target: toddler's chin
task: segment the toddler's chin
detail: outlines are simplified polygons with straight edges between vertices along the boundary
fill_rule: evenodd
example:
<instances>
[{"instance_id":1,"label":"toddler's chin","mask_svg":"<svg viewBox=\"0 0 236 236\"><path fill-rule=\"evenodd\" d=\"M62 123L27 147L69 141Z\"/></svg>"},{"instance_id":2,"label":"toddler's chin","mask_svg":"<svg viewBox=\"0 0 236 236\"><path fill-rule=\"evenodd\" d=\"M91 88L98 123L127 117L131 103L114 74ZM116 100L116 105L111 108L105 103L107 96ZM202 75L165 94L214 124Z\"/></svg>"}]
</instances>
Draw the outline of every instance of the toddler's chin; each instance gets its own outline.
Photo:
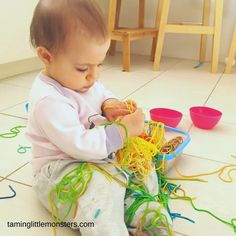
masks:
<instances>
[{"instance_id":1,"label":"toddler's chin","mask_svg":"<svg viewBox=\"0 0 236 236\"><path fill-rule=\"evenodd\" d=\"M75 91L83 93L88 91L90 89L88 88L80 88L82 89L78 89Z\"/></svg>"}]
</instances>

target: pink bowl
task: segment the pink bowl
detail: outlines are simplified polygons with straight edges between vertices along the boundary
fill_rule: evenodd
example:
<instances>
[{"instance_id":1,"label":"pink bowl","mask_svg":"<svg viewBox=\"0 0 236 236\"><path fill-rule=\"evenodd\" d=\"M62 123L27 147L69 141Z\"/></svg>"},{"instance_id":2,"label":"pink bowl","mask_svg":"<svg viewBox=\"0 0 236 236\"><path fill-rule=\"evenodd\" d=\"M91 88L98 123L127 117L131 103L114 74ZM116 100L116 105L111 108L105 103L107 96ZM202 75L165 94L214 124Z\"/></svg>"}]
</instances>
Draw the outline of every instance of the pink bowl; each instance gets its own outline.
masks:
<instances>
[{"instance_id":1,"label":"pink bowl","mask_svg":"<svg viewBox=\"0 0 236 236\"><path fill-rule=\"evenodd\" d=\"M208 107L200 106L190 107L190 116L194 125L199 128L206 129L212 129L219 121L223 113L215 109Z\"/></svg>"},{"instance_id":2,"label":"pink bowl","mask_svg":"<svg viewBox=\"0 0 236 236\"><path fill-rule=\"evenodd\" d=\"M178 125L182 118L182 113L178 111L170 109L164 108L154 108L149 111L150 112L150 116L153 121L161 122L168 126L175 127Z\"/></svg>"}]
</instances>

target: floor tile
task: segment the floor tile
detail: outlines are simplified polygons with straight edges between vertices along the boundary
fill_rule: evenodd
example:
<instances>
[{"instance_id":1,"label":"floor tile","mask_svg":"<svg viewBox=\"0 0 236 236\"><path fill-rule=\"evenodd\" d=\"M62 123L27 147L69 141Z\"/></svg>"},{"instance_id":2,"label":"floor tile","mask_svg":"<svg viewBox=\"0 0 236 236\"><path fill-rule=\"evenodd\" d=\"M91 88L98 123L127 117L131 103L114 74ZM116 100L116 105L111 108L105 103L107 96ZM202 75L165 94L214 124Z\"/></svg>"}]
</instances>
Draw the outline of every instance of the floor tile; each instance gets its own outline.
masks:
<instances>
[{"instance_id":1,"label":"floor tile","mask_svg":"<svg viewBox=\"0 0 236 236\"><path fill-rule=\"evenodd\" d=\"M24 135L25 129L26 128L22 128L16 137L12 138L0 138L0 144L1 156L2 156L0 164L0 176L4 177L31 160L31 153L29 150L24 154L20 154L16 151L19 147L19 145L30 147L31 145L26 139ZM21 125L26 125L26 121L24 120L2 115L0 115L0 134L7 133L11 130L10 129L16 126Z\"/></svg>"},{"instance_id":2,"label":"floor tile","mask_svg":"<svg viewBox=\"0 0 236 236\"><path fill-rule=\"evenodd\" d=\"M220 110L223 114L221 120L227 122L228 122L236 124L236 102L235 104L236 98L236 73L232 74L223 75L221 79L216 88L209 99L206 105Z\"/></svg>"},{"instance_id":3,"label":"floor tile","mask_svg":"<svg viewBox=\"0 0 236 236\"><path fill-rule=\"evenodd\" d=\"M25 101L21 103L8 109L5 109L1 112L0 113L14 116L19 117L25 119L27 119L27 115L26 108L27 101Z\"/></svg>"},{"instance_id":4,"label":"floor tile","mask_svg":"<svg viewBox=\"0 0 236 236\"><path fill-rule=\"evenodd\" d=\"M203 157L212 160L221 161L227 163L236 163L235 159L230 156L232 155L236 155L236 125L231 125L226 123L220 122L214 129L210 130L205 130L197 128L193 126L190 131L191 142L188 146L185 151L188 154Z\"/></svg>"},{"instance_id":5,"label":"floor tile","mask_svg":"<svg viewBox=\"0 0 236 236\"><path fill-rule=\"evenodd\" d=\"M182 174L189 175L213 171L227 164L236 164L236 159L230 156L236 156L236 108L235 104L236 96L236 75L234 66L232 74L223 75L224 65L219 64L219 73L215 74L210 73L210 63L205 63L196 68L198 61L167 58L163 58L160 71L153 71L151 62L148 56L131 55L131 72L122 72L122 54L118 52L115 57L108 56L104 63L101 81L120 99L133 98L143 110L148 121L150 119L149 110L154 107L166 107L178 110L183 113L183 117L177 128L182 130L189 131L191 141L177 160L177 165ZM1 218L0 225L0 235L6 236L19 235L52 235L52 230L48 228L35 228L29 230L25 228L6 228L6 221L50 221L50 215L40 204L31 187L25 185L32 185L31 155L30 150L24 154L17 153L18 145L31 146L24 136L25 128L15 138L9 139L0 138L1 159L0 164L0 197L9 194L9 184L15 189L17 194L15 198L6 200L0 199ZM172 181L181 185L186 191L187 195L198 197L194 202L198 208L209 210L227 221L235 217L234 203L236 196L235 184L236 178L236 171L232 172L234 183L225 183L219 180L216 175L201 178L208 180L208 183L183 181ZM26 124L27 114L25 110L25 104L28 98L28 93L37 71L9 78L0 81L0 134L8 132L13 126ZM174 229L189 236L211 236L234 235L232 229L204 213L193 210L189 202L176 200L170 203L172 212L176 212L195 220L195 224L179 219L175 220ZM189 115L189 109L192 105L204 105L213 107L222 111L223 115L218 125L213 130L202 130L193 126ZM76 234L72 229L58 229L58 236L63 235L72 236ZM168 172L168 176L178 177L173 168ZM173 160L167 163L169 170L173 165ZM165 137L169 138L169 132ZM8 176L9 180L3 178ZM227 177L226 172L223 177Z\"/></svg>"},{"instance_id":6,"label":"floor tile","mask_svg":"<svg viewBox=\"0 0 236 236\"><path fill-rule=\"evenodd\" d=\"M201 64L196 60L181 59L174 67L168 71L174 75L175 75L175 70L180 76L179 71L184 77L188 77L189 75L189 78L195 77L195 76L200 78L201 79L202 77L207 79L208 78L213 78L218 76L222 74L224 70L225 66L223 63L219 63L217 73L211 73L211 63L207 62Z\"/></svg>"},{"instance_id":7,"label":"floor tile","mask_svg":"<svg viewBox=\"0 0 236 236\"><path fill-rule=\"evenodd\" d=\"M29 92L29 89L12 85L5 84L1 82L0 83L0 101L4 101L0 103L0 112L4 110L5 109L10 108L27 100Z\"/></svg>"},{"instance_id":8,"label":"floor tile","mask_svg":"<svg viewBox=\"0 0 236 236\"><path fill-rule=\"evenodd\" d=\"M101 81L106 87L107 88L114 93L114 95L118 97L119 99L123 99L133 92L137 89L143 86L151 80L154 78L149 78L141 76L135 75L130 74L132 73L125 73L121 71L114 68L109 69L103 72L100 78Z\"/></svg>"},{"instance_id":9,"label":"floor tile","mask_svg":"<svg viewBox=\"0 0 236 236\"><path fill-rule=\"evenodd\" d=\"M31 88L33 82L36 76L39 72L38 69L37 71L29 72L30 73L25 73L12 77L7 78L3 80L1 80L1 83L11 85L17 86L25 88Z\"/></svg>"},{"instance_id":10,"label":"floor tile","mask_svg":"<svg viewBox=\"0 0 236 236\"><path fill-rule=\"evenodd\" d=\"M192 69L185 69L189 67L192 68L189 64L194 63L191 61L182 61L169 70L147 84L132 94L133 99L137 101L138 104L143 107L153 108L154 107L165 107L180 110L183 114L188 115L189 113L189 107L197 105L203 105L206 101L209 95L214 88L221 76L220 74L210 74L208 71L196 72Z\"/></svg>"},{"instance_id":11,"label":"floor tile","mask_svg":"<svg viewBox=\"0 0 236 236\"><path fill-rule=\"evenodd\" d=\"M180 183L182 189L186 190L186 196L195 197L194 203L197 208L208 210L224 220L229 221L236 216L235 213L234 203L236 196L235 186L236 176L236 171L232 172L233 182L231 183L227 183L223 182L215 175L199 177L200 178L209 181L207 182L187 181L179 180L181 181L172 180L170 181L179 185ZM195 221L195 224L183 219L176 219L174 222L174 229L190 236L209 236L211 235L220 236L224 235L231 236L235 235L232 228L218 221L206 213L195 211L192 207L189 201L177 200L170 200L170 206L171 212L181 213L181 215L189 218ZM222 164L216 162L204 160L186 155L182 155L176 163L179 171L185 175L191 175L203 173L206 173L217 170L223 166ZM179 177L173 168L168 175L170 177ZM181 192L178 193L182 196ZM224 177L227 177L225 173Z\"/></svg>"},{"instance_id":12,"label":"floor tile","mask_svg":"<svg viewBox=\"0 0 236 236\"><path fill-rule=\"evenodd\" d=\"M181 60L176 58L170 58L164 57L162 60L162 64L159 72L157 71L153 71L153 63L154 62L150 61L150 56L143 55L131 54L131 60L130 71L128 72L123 72L125 73L129 73L133 74L146 72L149 75L155 75L161 71L165 71L170 68ZM104 65L114 68L114 67L120 71L122 71L123 67L122 66L122 55L120 52L116 52L115 56L110 56L108 55L105 60Z\"/></svg>"},{"instance_id":13,"label":"floor tile","mask_svg":"<svg viewBox=\"0 0 236 236\"><path fill-rule=\"evenodd\" d=\"M1 216L0 229L0 235L9 236L19 236L23 235L30 236L43 236L41 235L49 236L53 235L52 228L46 227L36 227L28 229L25 227L7 227L7 222L27 222L27 223L32 221L51 222L51 218L50 213L46 211L37 198L36 194L33 192L32 188L18 184L10 182L10 181L5 180L2 182L0 182L1 190L1 196L7 196L12 193L8 186L10 185L16 192L16 197L9 199L0 199ZM67 235L68 236L72 236L79 235L77 232L69 228L57 228L57 236Z\"/></svg>"},{"instance_id":14,"label":"floor tile","mask_svg":"<svg viewBox=\"0 0 236 236\"><path fill-rule=\"evenodd\" d=\"M8 179L13 180L11 181L16 181L24 184L32 186L33 181L33 177L32 166L30 162L28 163L18 170L9 176ZM0 180L1 182L1 178Z\"/></svg>"},{"instance_id":15,"label":"floor tile","mask_svg":"<svg viewBox=\"0 0 236 236\"><path fill-rule=\"evenodd\" d=\"M149 82L156 77L163 73L163 71L153 71L151 67L147 63L148 58L144 56L139 56L134 55L133 57L136 63L132 68L131 72L122 72L119 66L119 62L117 60L118 57L114 57L114 61L108 62L113 66L109 69L104 71L103 72L100 77L101 80L107 88L111 90L115 95L122 99L126 97L131 93L132 93ZM177 59L173 59L165 58L163 64L163 70L166 70L176 64L178 61Z\"/></svg>"},{"instance_id":16,"label":"floor tile","mask_svg":"<svg viewBox=\"0 0 236 236\"><path fill-rule=\"evenodd\" d=\"M153 80L149 83L135 92L128 97L135 100L141 107L156 108L168 108L178 110L187 116L189 112L189 108L193 105L200 105L204 104L205 100L207 99L208 95L207 93L204 94L200 92L190 93L188 88L183 88L179 91L169 88L169 84L165 82L162 85L162 78L158 78Z\"/></svg>"}]
</instances>

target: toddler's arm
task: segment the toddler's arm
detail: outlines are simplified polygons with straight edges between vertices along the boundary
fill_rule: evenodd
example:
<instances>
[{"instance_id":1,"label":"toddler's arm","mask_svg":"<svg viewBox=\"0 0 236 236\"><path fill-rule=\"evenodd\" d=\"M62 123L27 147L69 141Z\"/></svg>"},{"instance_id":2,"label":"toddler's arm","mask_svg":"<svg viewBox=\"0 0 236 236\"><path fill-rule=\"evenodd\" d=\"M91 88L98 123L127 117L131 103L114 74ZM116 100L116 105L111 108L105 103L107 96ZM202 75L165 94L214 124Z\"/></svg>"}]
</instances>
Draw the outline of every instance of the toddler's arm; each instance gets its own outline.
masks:
<instances>
[{"instance_id":1,"label":"toddler's arm","mask_svg":"<svg viewBox=\"0 0 236 236\"><path fill-rule=\"evenodd\" d=\"M59 149L73 158L86 161L90 161L96 159L100 160L106 158L111 152L115 152L123 146L123 140L121 134L115 125L105 127L99 126L92 129L86 129L79 119L78 112L71 104L60 101L52 97L46 97L37 104L34 111L34 115L37 127L41 132L43 136ZM112 140L109 139L112 135Z\"/></svg>"},{"instance_id":2,"label":"toddler's arm","mask_svg":"<svg viewBox=\"0 0 236 236\"><path fill-rule=\"evenodd\" d=\"M103 95L103 102L101 106L101 109L103 114L107 119L108 121L112 121L117 119L117 118L122 116L127 115L133 112L137 109L137 104L133 101L132 100L122 101L118 100L113 94L112 92L105 88L103 84L99 81L97 81L96 84L96 93L99 93ZM131 109L131 110L129 109L130 107Z\"/></svg>"},{"instance_id":3,"label":"toddler's arm","mask_svg":"<svg viewBox=\"0 0 236 236\"><path fill-rule=\"evenodd\" d=\"M127 115L134 112L137 108L137 106L135 102L131 100L124 101L124 102L117 99L112 98L104 101L102 105L102 111L104 116L110 121L116 120L118 117L122 116Z\"/></svg>"}]
</instances>

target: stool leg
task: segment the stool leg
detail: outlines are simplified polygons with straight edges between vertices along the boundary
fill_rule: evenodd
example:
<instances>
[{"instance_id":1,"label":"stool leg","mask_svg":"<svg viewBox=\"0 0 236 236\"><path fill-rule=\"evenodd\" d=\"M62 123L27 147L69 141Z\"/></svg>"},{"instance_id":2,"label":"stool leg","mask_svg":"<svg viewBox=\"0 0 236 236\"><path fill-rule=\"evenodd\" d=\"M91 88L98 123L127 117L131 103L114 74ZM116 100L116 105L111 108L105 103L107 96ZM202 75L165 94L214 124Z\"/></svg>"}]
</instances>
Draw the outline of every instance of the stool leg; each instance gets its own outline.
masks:
<instances>
[{"instance_id":1,"label":"stool leg","mask_svg":"<svg viewBox=\"0 0 236 236\"><path fill-rule=\"evenodd\" d=\"M108 28L110 33L112 33L113 29L114 30L116 22L117 6L117 0L110 0L109 3L108 18Z\"/></svg>"},{"instance_id":2,"label":"stool leg","mask_svg":"<svg viewBox=\"0 0 236 236\"><path fill-rule=\"evenodd\" d=\"M145 0L139 0L139 28L144 28L144 24L145 10Z\"/></svg>"},{"instance_id":3,"label":"stool leg","mask_svg":"<svg viewBox=\"0 0 236 236\"><path fill-rule=\"evenodd\" d=\"M154 62L155 53L157 41L158 33L157 34L157 35L154 39L153 37L151 52L150 60Z\"/></svg>"},{"instance_id":4,"label":"stool leg","mask_svg":"<svg viewBox=\"0 0 236 236\"><path fill-rule=\"evenodd\" d=\"M160 24L160 18L162 7L162 5L163 1L158 1L156 16L155 23L155 27L157 31L156 37L154 39L153 37L151 52L150 60L153 61L154 61L156 46L157 42L158 32Z\"/></svg>"},{"instance_id":5,"label":"stool leg","mask_svg":"<svg viewBox=\"0 0 236 236\"><path fill-rule=\"evenodd\" d=\"M162 4L161 2L162 7L161 11L160 24L158 34L157 42L155 52L154 62L153 69L155 70L159 70L160 65L160 61L163 47L165 34L165 27L167 23L167 21L169 10L170 4L170 0L162 0Z\"/></svg>"},{"instance_id":6,"label":"stool leg","mask_svg":"<svg viewBox=\"0 0 236 236\"><path fill-rule=\"evenodd\" d=\"M124 35L123 40L123 71L129 72L130 68L130 39L129 35Z\"/></svg>"},{"instance_id":7,"label":"stool leg","mask_svg":"<svg viewBox=\"0 0 236 236\"><path fill-rule=\"evenodd\" d=\"M110 7L116 10L114 10L113 9L113 13L114 15L114 11L115 11L115 22L113 22L113 26L110 27L114 27L110 30L112 31L113 29L117 29L119 26L120 8L121 10L121 0L116 0L116 2ZM109 50L109 54L110 56L114 56L115 55L116 45L116 40L112 40L111 43Z\"/></svg>"},{"instance_id":8,"label":"stool leg","mask_svg":"<svg viewBox=\"0 0 236 236\"><path fill-rule=\"evenodd\" d=\"M206 34L202 34L201 36L200 51L199 61L202 62L206 61L205 60L206 53L207 41L207 36ZM203 13L202 21L203 25L209 25L210 6L210 0L204 0Z\"/></svg>"},{"instance_id":9,"label":"stool leg","mask_svg":"<svg viewBox=\"0 0 236 236\"><path fill-rule=\"evenodd\" d=\"M236 54L236 27L235 27L233 36L232 41L229 52L228 59L225 70L225 73L230 73L232 68L233 61Z\"/></svg>"},{"instance_id":10,"label":"stool leg","mask_svg":"<svg viewBox=\"0 0 236 236\"><path fill-rule=\"evenodd\" d=\"M223 0L215 0L215 6L214 23L214 28L213 41L212 58L212 67L211 69L212 73L216 73L218 68L219 51L220 45L220 38L222 23L223 5Z\"/></svg>"},{"instance_id":11,"label":"stool leg","mask_svg":"<svg viewBox=\"0 0 236 236\"><path fill-rule=\"evenodd\" d=\"M114 56L115 55L116 45L116 41L115 40L111 40L111 42L109 50L109 54L110 56Z\"/></svg>"}]
</instances>

